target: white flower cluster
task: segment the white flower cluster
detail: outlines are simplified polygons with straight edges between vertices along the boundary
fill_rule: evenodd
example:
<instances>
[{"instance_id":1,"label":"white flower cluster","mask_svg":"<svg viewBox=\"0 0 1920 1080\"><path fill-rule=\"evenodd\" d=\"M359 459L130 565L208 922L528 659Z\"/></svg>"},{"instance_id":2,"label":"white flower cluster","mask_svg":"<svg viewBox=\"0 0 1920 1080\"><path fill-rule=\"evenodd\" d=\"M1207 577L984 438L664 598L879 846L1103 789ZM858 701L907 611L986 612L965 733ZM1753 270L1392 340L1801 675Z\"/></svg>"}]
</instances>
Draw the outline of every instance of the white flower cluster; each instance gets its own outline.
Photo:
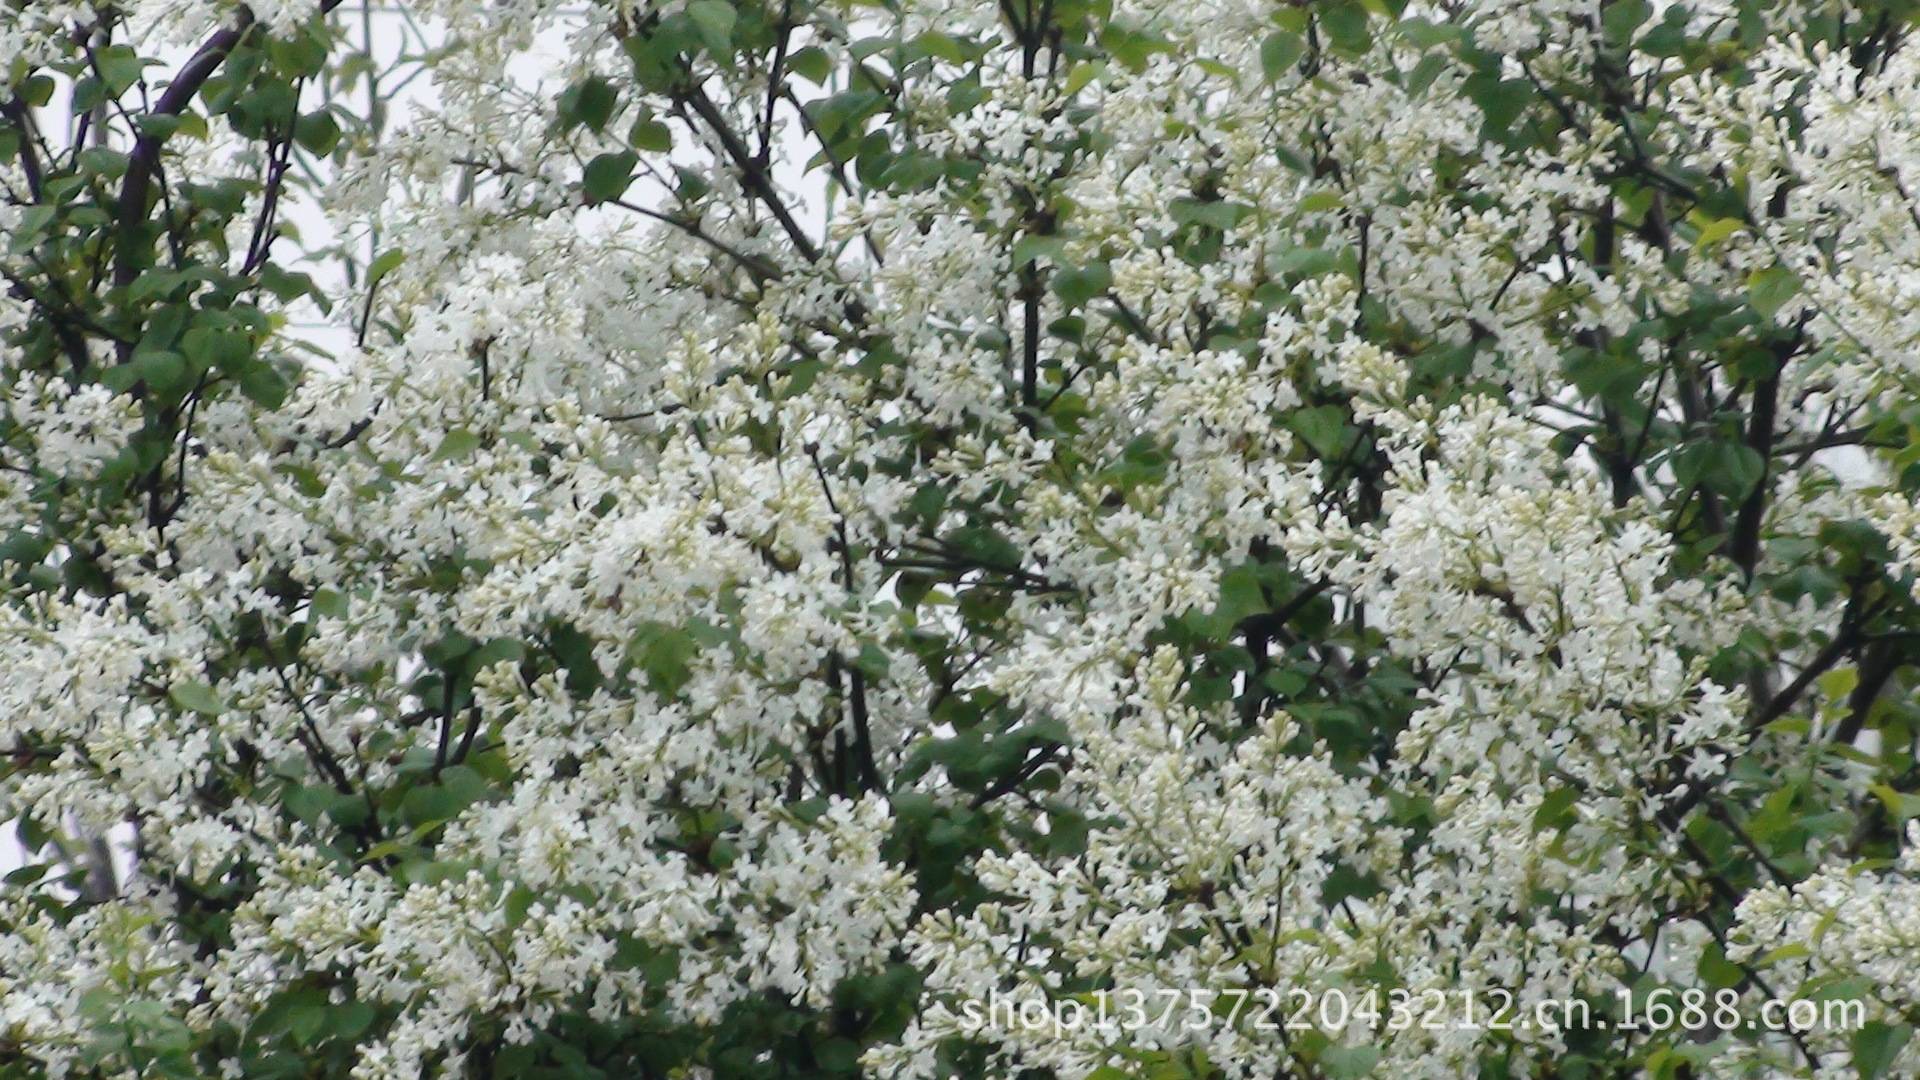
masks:
<instances>
[{"instance_id":1,"label":"white flower cluster","mask_svg":"<svg viewBox=\"0 0 1920 1080\"><path fill-rule=\"evenodd\" d=\"M1863 1002L1869 1022L1896 1022L1908 1003L1920 996L1915 960L1920 960L1920 823L1909 822L1905 830L1906 848L1895 866L1872 870L1835 863L1789 887L1775 883L1750 892L1740 904L1726 951L1731 958L1757 965L1777 995L1822 1000L1837 996L1823 991L1830 987L1841 987L1846 1000ZM1829 1062L1845 1059L1847 1030L1819 1027L1805 1035ZM1890 1075L1909 1075L1920 1069L1920 1048L1908 1045L1888 1065Z\"/></svg>"},{"instance_id":2,"label":"white flower cluster","mask_svg":"<svg viewBox=\"0 0 1920 1080\"><path fill-rule=\"evenodd\" d=\"M84 494L143 427L138 397L6 365L0 420L3 603L0 812L58 837L135 827L138 869L124 894L56 919L12 886L0 900L0 1047L52 1075L121 1067L113 1025L270 1038L302 994L375 1007L350 1053L359 1080L480 1074L479 1048L534 1047L574 1019L725 1034L765 1003L825 1018L888 969L917 968L925 990L900 1036L864 1049L864 1066L900 1080L943 1076L963 1042L991 1075L1087 1075L1123 1060L1265 1077L1364 1049L1382 1075L1473 1075L1494 1045L1485 1031L1346 1027L1311 1048L1251 1027L969 1031L961 1005L993 992L1051 1002L1107 988L1514 990L1518 1005L1611 994L1663 941L1695 967L1707 953L1702 855L1679 820L1720 787L1759 793L1784 769L1840 774L1800 713L1839 714L1852 685L1817 681L1820 658L1898 600L1920 558L1920 513L1877 460L1853 475L1824 452L1916 390L1920 310L1920 58L1908 47L1874 71L1772 38L1743 58L1751 77L1605 64L1601 5L1564 0L1414 4L1394 27L1369 4L1099 4L1098 62L1039 47L951 53L1009 29L995 4L913 0L895 7L919 60L857 40L871 8L834 2L780 49L839 66L801 120L753 65L709 56L746 16L732 3L424 3L448 41L426 66L436 106L355 155L324 200L340 236L384 235L406 258L337 307L368 320L359 344L304 372L279 408L213 401L167 458L184 495L164 524ZM1893 1018L1916 1007L1916 832L1897 865L1859 870L1831 835L1808 843L1805 880L1749 893L1728 955L1805 987L1858 978ZM684 24L692 36L669 93L632 74L644 30ZM1663 117L1630 98L1576 114L1550 87L1590 79L1652 80ZM37 6L0 28L0 55L42 56L77 9ZM809 137L855 104L870 108L808 171L779 167L780 130ZM1804 554L1864 521L1892 554L1837 570ZM147 25L217 26L227 4L143 5ZM1535 1061L1572 1051L1567 1034L1533 1029L1500 1046ZM1501 94L1528 96L1529 150L1494 129ZM1748 204L1668 210L1714 172ZM616 100L597 124L558 112L598 78ZM581 195L610 163L634 173L618 202ZM1820 1065L1702 1051L1703 1070ZM1692 30L1725 45L1728 5L1698 5ZM564 73L515 66L572 32ZM1768 393L1767 443L1728 418ZM253 8L276 31L305 18L312 0ZM795 192L833 172L824 224Z\"/></svg>"}]
</instances>

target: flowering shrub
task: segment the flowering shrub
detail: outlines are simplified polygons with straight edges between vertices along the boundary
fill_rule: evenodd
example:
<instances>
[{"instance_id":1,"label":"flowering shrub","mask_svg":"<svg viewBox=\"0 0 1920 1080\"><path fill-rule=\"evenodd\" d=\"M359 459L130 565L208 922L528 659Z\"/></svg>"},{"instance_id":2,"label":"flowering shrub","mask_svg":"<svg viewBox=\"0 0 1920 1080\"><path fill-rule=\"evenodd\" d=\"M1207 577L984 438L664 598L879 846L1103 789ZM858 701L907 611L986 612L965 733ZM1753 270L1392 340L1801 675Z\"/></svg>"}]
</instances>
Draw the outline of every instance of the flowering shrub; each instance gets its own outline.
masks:
<instances>
[{"instance_id":1,"label":"flowering shrub","mask_svg":"<svg viewBox=\"0 0 1920 1080\"><path fill-rule=\"evenodd\" d=\"M1920 546L1920 65L1914 0L595 0L419 0L381 21L328 0L14 3L0 8L0 579L0 820L16 821L27 860L0 892L0 1077L1262 1078L1920 1076L1920 718L1914 576ZM1367 1003L1478 994L1524 1018L1546 1003L1592 1006L1591 1024L1393 1023L1362 1007L1303 1025L1205 1014L1203 1024L979 1025L981 1001L1093 1004L1164 993ZM1751 1022L1764 1001L1857 1001L1858 1023L1775 1030ZM1698 1022L1628 1025L1627 1004L1661 992L1734 1005Z\"/></svg>"}]
</instances>

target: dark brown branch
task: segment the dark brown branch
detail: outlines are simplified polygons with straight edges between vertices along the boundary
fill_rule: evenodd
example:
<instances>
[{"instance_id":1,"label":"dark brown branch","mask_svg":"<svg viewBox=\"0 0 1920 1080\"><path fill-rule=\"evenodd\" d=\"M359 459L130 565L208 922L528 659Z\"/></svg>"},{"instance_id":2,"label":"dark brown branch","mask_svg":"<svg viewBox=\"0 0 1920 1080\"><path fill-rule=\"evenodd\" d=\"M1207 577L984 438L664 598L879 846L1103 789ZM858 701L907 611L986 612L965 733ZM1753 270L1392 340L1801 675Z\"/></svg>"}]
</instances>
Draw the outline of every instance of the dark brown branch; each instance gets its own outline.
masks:
<instances>
[{"instance_id":1,"label":"dark brown branch","mask_svg":"<svg viewBox=\"0 0 1920 1080\"><path fill-rule=\"evenodd\" d=\"M1037 263L1030 262L1022 269L1021 296L1023 303L1023 336L1020 398L1022 406L1028 411L1027 420L1030 426L1033 422L1032 411L1038 402L1038 377L1040 342L1041 288Z\"/></svg>"},{"instance_id":2,"label":"dark brown branch","mask_svg":"<svg viewBox=\"0 0 1920 1080\"><path fill-rule=\"evenodd\" d=\"M126 173L123 177L118 200L119 218L113 282L116 287L129 286L139 275L140 226L146 218L149 189L165 136L149 130L138 137L128 157ZM250 7L240 6L233 25L214 33L183 66L148 115L155 116L177 115L184 110L207 80L216 72L255 21ZM330 10L340 0L327 0L322 10Z\"/></svg>"},{"instance_id":3,"label":"dark brown branch","mask_svg":"<svg viewBox=\"0 0 1920 1080\"><path fill-rule=\"evenodd\" d=\"M1323 579L1306 587L1281 607L1272 611L1246 616L1235 628L1236 633L1244 635L1270 638L1310 603L1332 587L1332 581Z\"/></svg>"},{"instance_id":4,"label":"dark brown branch","mask_svg":"<svg viewBox=\"0 0 1920 1080\"><path fill-rule=\"evenodd\" d=\"M1873 706L1892 677L1902 664L1904 657L1897 642L1882 639L1869 646L1859 667L1858 680L1848 699L1848 714L1834 729L1830 740L1837 745L1850 745L1857 739L1864 727Z\"/></svg>"},{"instance_id":5,"label":"dark brown branch","mask_svg":"<svg viewBox=\"0 0 1920 1080\"><path fill-rule=\"evenodd\" d=\"M481 714L479 706L476 704L469 707L466 726L459 745L451 759L451 764L461 764L467 759L472 749L481 726Z\"/></svg>"},{"instance_id":6,"label":"dark brown branch","mask_svg":"<svg viewBox=\"0 0 1920 1080\"><path fill-rule=\"evenodd\" d=\"M1027 759L1018 770L1001 778L983 790L970 801L969 808L976 811L994 800L1013 791L1022 783L1029 779L1047 764L1055 759L1063 748L1060 744L1050 744Z\"/></svg>"},{"instance_id":7,"label":"dark brown branch","mask_svg":"<svg viewBox=\"0 0 1920 1080\"><path fill-rule=\"evenodd\" d=\"M855 663L849 673L848 697L854 729L854 751L863 784L868 791L882 790L870 727L870 720L865 689L865 675ZM856 583L851 543L845 515L838 506L829 480L819 456L817 444L809 443L806 448L835 521L836 541L842 566L843 585L850 594L856 589ZM837 655L829 658L830 667L839 668Z\"/></svg>"},{"instance_id":8,"label":"dark brown branch","mask_svg":"<svg viewBox=\"0 0 1920 1080\"><path fill-rule=\"evenodd\" d=\"M1860 626L1858 621L1847 621L1837 630L1834 637L1794 680L1747 720L1746 729L1750 732L1757 731L1785 714L1818 678L1845 657L1860 640Z\"/></svg>"},{"instance_id":9,"label":"dark brown branch","mask_svg":"<svg viewBox=\"0 0 1920 1080\"><path fill-rule=\"evenodd\" d=\"M1676 367L1683 415L1690 426L1708 423L1712 421L1712 411L1695 374ZM1717 493L1704 484L1697 484L1696 488L1708 526L1715 535L1724 534L1728 527ZM1684 362L1676 359L1676 365Z\"/></svg>"},{"instance_id":10,"label":"dark brown branch","mask_svg":"<svg viewBox=\"0 0 1920 1080\"><path fill-rule=\"evenodd\" d=\"M1799 338L1797 334L1794 341L1776 349L1774 368L1754 389L1745 444L1761 458L1761 472L1753 487L1739 508L1727 548L1729 556L1741 569L1746 580L1751 582L1758 557L1760 535L1771 486L1780 378L1787 361L1797 349Z\"/></svg>"},{"instance_id":11,"label":"dark brown branch","mask_svg":"<svg viewBox=\"0 0 1920 1080\"><path fill-rule=\"evenodd\" d=\"M125 288L138 278L142 268L141 250L146 244L145 224L149 211L150 190L166 135L156 129L142 130L128 155L126 173L122 179L117 202L116 238L112 282L115 288ZM159 99L145 115L149 117L178 115L184 111L198 92L226 60L255 23L253 11L243 4L237 10L233 24L211 35L178 72ZM319 15L324 16L334 10L342 0L321 0ZM133 344L123 342L116 353L123 364L131 357Z\"/></svg>"},{"instance_id":12,"label":"dark brown branch","mask_svg":"<svg viewBox=\"0 0 1920 1080\"><path fill-rule=\"evenodd\" d=\"M792 0L784 0L778 24L775 50L769 67L767 92L761 126L757 161L764 167L771 161L771 142L775 120L775 108L781 94L785 74L784 67L794 25L792 21Z\"/></svg>"},{"instance_id":13,"label":"dark brown branch","mask_svg":"<svg viewBox=\"0 0 1920 1080\"><path fill-rule=\"evenodd\" d=\"M29 197L36 203L41 202L42 172L34 145L38 135L25 102L16 96L0 105L0 114L12 120L20 138L20 158L22 170L27 182Z\"/></svg>"},{"instance_id":14,"label":"dark brown branch","mask_svg":"<svg viewBox=\"0 0 1920 1080\"><path fill-rule=\"evenodd\" d=\"M765 172L702 88L694 85L679 95L707 125L720 141L728 156L739 170L749 187L774 216L804 258L809 262L819 262L821 252L794 218Z\"/></svg>"}]
</instances>

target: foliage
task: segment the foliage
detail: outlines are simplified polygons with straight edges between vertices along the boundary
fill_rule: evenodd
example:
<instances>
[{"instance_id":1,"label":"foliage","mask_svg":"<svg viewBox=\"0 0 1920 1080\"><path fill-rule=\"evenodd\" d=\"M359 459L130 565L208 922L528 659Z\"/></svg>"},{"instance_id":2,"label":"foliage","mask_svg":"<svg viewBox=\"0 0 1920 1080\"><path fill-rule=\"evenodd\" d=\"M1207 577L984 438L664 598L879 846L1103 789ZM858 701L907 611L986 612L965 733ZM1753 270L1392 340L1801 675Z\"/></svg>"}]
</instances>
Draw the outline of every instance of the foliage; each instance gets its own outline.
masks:
<instances>
[{"instance_id":1,"label":"foliage","mask_svg":"<svg viewBox=\"0 0 1920 1080\"><path fill-rule=\"evenodd\" d=\"M399 39L335 0L10 4L0 8L0 272L0 633L0 818L17 820L30 858L0 891L0 1077L1303 1077L1920 1076L1920 773L1914 568L1920 556L1920 67L1913 0L1004 0L418 1ZM1512 995L1518 1009L1576 999L1617 1020L1625 992L1732 991L1743 1022L1657 1030L1334 1025L969 1030L964 1008L994 995L1061 1003L1162 991ZM1767 998L1863 1000L1865 1027L1774 1033L1750 1024ZM105 839L131 826L133 873L115 881Z\"/></svg>"}]
</instances>

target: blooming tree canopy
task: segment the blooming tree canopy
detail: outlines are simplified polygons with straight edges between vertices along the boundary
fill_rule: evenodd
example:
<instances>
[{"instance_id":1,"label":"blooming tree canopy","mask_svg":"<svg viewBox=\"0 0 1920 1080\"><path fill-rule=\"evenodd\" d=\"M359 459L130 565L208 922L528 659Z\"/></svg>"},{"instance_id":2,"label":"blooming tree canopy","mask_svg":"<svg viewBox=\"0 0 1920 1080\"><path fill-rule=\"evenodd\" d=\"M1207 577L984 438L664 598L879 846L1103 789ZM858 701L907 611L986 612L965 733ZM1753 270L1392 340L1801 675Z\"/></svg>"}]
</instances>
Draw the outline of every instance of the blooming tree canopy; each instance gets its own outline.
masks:
<instances>
[{"instance_id":1,"label":"blooming tree canopy","mask_svg":"<svg viewBox=\"0 0 1920 1080\"><path fill-rule=\"evenodd\" d=\"M0 1077L1300 1078L1920 1076L1920 711L1909 693L1920 673L1920 60L1916 0L418 0L380 14L327 0L12 0L0 8L0 820L17 822L27 861L0 889ZM1220 1002L1201 1024L980 1025L971 1009L994 998L1061 1009L1161 995ZM1753 1022L1763 1001L1858 1001L1861 1023L1774 1031ZM1692 991L1733 1006L1700 1023L1627 1025L1635 999ZM1381 1013L1442 994L1443 1023L1390 1024ZM1513 1022L1557 1001L1600 1019L1561 1027ZM1266 1022L1227 1003L1262 990L1286 1006ZM1295 995L1355 1006L1293 1025ZM1510 1023L1464 1023L1458 1002L1476 994Z\"/></svg>"}]
</instances>

